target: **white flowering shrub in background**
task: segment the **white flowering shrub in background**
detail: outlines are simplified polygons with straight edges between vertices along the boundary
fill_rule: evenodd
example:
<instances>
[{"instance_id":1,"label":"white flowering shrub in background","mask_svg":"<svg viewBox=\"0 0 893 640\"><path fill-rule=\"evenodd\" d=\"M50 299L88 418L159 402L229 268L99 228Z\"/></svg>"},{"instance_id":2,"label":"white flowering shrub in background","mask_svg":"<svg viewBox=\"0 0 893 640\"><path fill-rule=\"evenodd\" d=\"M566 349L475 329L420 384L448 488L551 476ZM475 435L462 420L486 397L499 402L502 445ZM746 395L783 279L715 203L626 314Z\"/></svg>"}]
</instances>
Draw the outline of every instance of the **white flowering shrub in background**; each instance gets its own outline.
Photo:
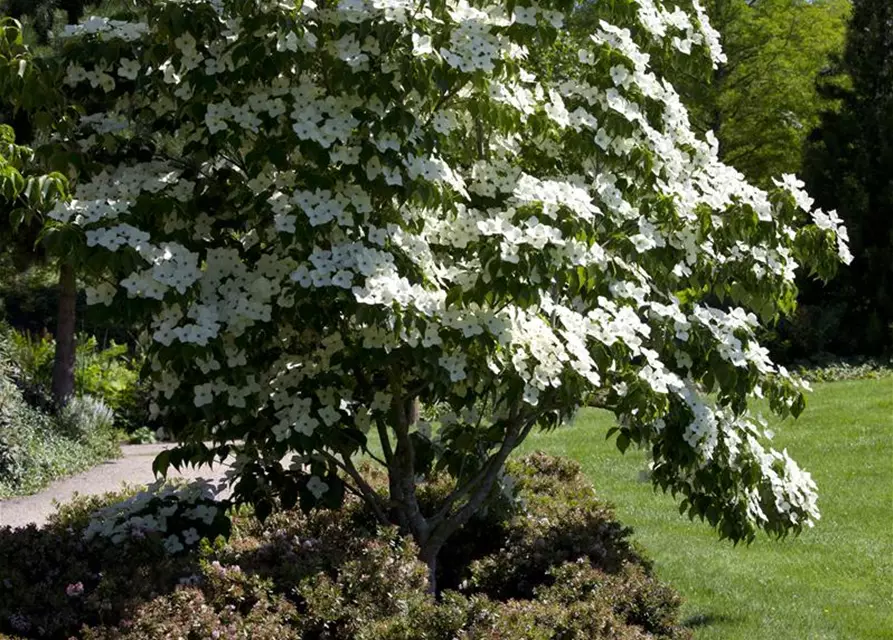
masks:
<instances>
[{"instance_id":1,"label":"white flowering shrub in background","mask_svg":"<svg viewBox=\"0 0 893 640\"><path fill-rule=\"evenodd\" d=\"M682 497L682 509L709 520L726 538L751 540L759 528L781 536L818 519L814 482L785 454L766 448L763 421L747 412L750 398L763 397L781 417L802 411L804 385L773 363L755 337L759 326L794 308L798 266L827 279L848 256L845 232L835 215L811 210L812 200L789 175L769 194L746 183L739 173L718 161L716 139L699 140L671 83L673 70L720 64L724 54L697 0L674 5L656 0L624 0L594 4L598 28L586 35L573 28L573 3L374 0L162 0L131 16L92 18L65 31L54 53L34 62L34 71L60 88L45 124L45 156L72 177L73 197L51 213L59 228L76 231L84 253L120 276L88 293L92 303L147 320L152 337L153 410L182 445L156 460L156 468L235 455L233 499L253 503L260 517L281 505L335 506L347 490L362 496L382 521L397 523L413 534L431 567L444 540L484 504L510 452L535 428L556 428L587 403L616 413L618 448L634 443L651 452L653 483ZM447 470L457 488L434 512L421 510L415 484L431 470ZM363 453L387 468L390 495L374 493L354 461ZM418 420L418 403L450 407L434 431Z\"/></svg>"}]
</instances>

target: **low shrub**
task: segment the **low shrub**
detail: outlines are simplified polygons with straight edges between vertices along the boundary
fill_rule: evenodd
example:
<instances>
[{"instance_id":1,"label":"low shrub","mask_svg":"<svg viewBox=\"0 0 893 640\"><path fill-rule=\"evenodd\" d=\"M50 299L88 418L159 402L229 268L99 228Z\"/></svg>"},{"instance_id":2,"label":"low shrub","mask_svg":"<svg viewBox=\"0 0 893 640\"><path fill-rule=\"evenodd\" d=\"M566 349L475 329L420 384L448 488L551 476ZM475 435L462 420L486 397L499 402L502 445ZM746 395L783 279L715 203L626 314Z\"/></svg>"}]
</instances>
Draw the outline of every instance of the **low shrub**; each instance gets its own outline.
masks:
<instances>
[{"instance_id":1,"label":"low shrub","mask_svg":"<svg viewBox=\"0 0 893 640\"><path fill-rule=\"evenodd\" d=\"M98 434L111 432L114 424L114 412L101 400L88 396L77 396L70 399L67 405L59 412L58 421L63 432L79 440L88 440Z\"/></svg>"},{"instance_id":2,"label":"low shrub","mask_svg":"<svg viewBox=\"0 0 893 640\"><path fill-rule=\"evenodd\" d=\"M604 638L620 640L688 638L678 622L679 596L652 576L650 567L628 541L629 530L615 522L611 509L598 500L575 464L538 454L510 464L517 497L475 521L443 551L439 598L427 593L427 568L417 560L415 544L392 527L377 526L364 505L351 498L338 510L304 514L296 509L277 513L261 523L245 508L230 510L232 535L202 540L191 553L166 554L162 540L152 536L123 536L117 545L104 536L85 537L93 511L126 500L133 505L134 492L98 498L81 498L63 507L45 529L0 530L0 565L6 568L0 583L0 630L16 638L68 638L74 635L91 640L154 640L160 638L226 638L402 640ZM435 480L425 490L438 492L442 485Z\"/></svg>"},{"instance_id":3,"label":"low shrub","mask_svg":"<svg viewBox=\"0 0 893 640\"><path fill-rule=\"evenodd\" d=\"M27 405L10 385L0 381L0 499L33 493L40 490L56 479L84 471L106 460L119 456L118 434L106 423L98 424L94 414L84 417L74 417L69 413L68 423L73 427L62 427L57 419ZM90 430L87 432L69 432L68 428Z\"/></svg>"},{"instance_id":4,"label":"low shrub","mask_svg":"<svg viewBox=\"0 0 893 640\"><path fill-rule=\"evenodd\" d=\"M797 368L799 376L811 382L830 382L851 380L874 379L893 376L893 359L869 358L851 358L843 359L830 356L824 357L816 357L812 361L800 363Z\"/></svg>"},{"instance_id":5,"label":"low shrub","mask_svg":"<svg viewBox=\"0 0 893 640\"><path fill-rule=\"evenodd\" d=\"M627 563L646 564L629 541L631 530L614 521L613 510L598 499L575 461L538 454L527 457L522 463L510 461L506 472L515 479L517 492L522 497L525 508L505 521L489 522L490 526L502 526L497 538L502 541L499 547L480 557L471 559L466 582L471 589L499 599L531 597L537 587L552 580L550 573L552 569L568 562L583 558L605 571L616 573Z\"/></svg>"},{"instance_id":6,"label":"low shrub","mask_svg":"<svg viewBox=\"0 0 893 640\"><path fill-rule=\"evenodd\" d=\"M152 444L157 442L158 438L156 431L153 430L148 427L143 426L131 431L127 436L127 442L130 444Z\"/></svg>"}]
</instances>

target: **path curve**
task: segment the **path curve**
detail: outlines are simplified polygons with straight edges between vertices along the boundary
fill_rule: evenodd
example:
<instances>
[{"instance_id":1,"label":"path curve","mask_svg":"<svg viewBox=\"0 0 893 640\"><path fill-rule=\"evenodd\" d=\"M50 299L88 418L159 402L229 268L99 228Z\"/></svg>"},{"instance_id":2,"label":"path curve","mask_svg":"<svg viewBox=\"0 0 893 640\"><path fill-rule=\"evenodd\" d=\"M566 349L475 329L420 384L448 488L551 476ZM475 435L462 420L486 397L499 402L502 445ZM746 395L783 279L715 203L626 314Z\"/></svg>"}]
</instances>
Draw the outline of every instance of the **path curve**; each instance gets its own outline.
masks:
<instances>
[{"instance_id":1,"label":"path curve","mask_svg":"<svg viewBox=\"0 0 893 640\"><path fill-rule=\"evenodd\" d=\"M55 501L62 503L69 501L75 492L84 495L94 495L119 490L123 483L143 485L153 482L152 462L158 453L173 446L166 444L121 445L122 457L104 462L83 473L54 482L41 492L28 496L0 501L0 526L22 527L32 523L42 526L47 522L47 518L56 510ZM171 467L168 473L169 479L178 477L189 479L204 478L214 482L222 478L227 466L223 464L218 464L213 467L183 468L181 474Z\"/></svg>"}]
</instances>

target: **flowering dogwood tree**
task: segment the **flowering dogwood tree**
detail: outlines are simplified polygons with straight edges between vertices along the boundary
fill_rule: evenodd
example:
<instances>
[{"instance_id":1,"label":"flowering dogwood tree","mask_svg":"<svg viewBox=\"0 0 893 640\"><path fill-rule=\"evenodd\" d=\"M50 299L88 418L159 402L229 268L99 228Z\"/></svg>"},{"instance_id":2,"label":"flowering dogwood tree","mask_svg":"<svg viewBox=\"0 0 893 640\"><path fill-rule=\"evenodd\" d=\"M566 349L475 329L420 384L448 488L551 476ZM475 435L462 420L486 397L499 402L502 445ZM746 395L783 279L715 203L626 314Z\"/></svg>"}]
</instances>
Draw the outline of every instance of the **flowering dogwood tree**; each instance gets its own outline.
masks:
<instances>
[{"instance_id":1,"label":"flowering dogwood tree","mask_svg":"<svg viewBox=\"0 0 893 640\"><path fill-rule=\"evenodd\" d=\"M413 535L433 572L438 549L492 494L509 453L535 428L555 428L586 404L613 411L618 448L634 443L649 449L653 483L682 497L681 509L709 520L726 538L751 540L759 528L780 536L817 520L815 484L788 455L766 448L764 422L747 412L750 398L761 397L781 416L802 411L804 385L772 362L755 336L760 324L794 308L798 265L829 278L847 253L845 231L834 214L815 211L800 182L788 175L767 194L718 161L716 140L693 135L684 106L665 75L722 63L721 47L698 1L622 0L597 5L598 27L584 38L565 25L574 5L567 0L526 4L457 0L161 0L129 19L92 18L62 33L55 53L33 64L61 93L45 123L48 156L71 174L73 196L50 213L58 225L78 229L89 253L121 276L88 292L90 302L148 319L155 412L182 445L158 458L155 468L234 455L233 499L252 503L263 518L275 505L333 506L349 491L359 495L382 521L398 523ZM416 494L420 476L443 469L455 479L455 490L431 510L422 510ZM389 495L375 493L355 461L361 453L386 467ZM433 429L419 417L419 404L446 408Z\"/></svg>"}]
</instances>

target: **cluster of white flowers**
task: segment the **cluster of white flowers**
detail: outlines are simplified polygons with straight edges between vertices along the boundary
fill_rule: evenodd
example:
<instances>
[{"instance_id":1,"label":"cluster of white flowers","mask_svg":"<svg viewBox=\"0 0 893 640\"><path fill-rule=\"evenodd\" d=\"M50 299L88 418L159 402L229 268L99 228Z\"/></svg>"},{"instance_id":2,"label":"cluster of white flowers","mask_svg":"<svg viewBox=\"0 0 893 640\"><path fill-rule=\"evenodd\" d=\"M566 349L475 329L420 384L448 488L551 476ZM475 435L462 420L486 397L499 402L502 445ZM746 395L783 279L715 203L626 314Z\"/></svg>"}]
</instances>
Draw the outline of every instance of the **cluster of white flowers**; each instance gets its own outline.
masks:
<instances>
[{"instance_id":1,"label":"cluster of white flowers","mask_svg":"<svg viewBox=\"0 0 893 640\"><path fill-rule=\"evenodd\" d=\"M175 554L187 547L194 547L201 537L199 532L212 525L222 509L214 504L216 497L223 488L199 479L184 485L172 485L160 479L131 497L103 508L92 514L90 521L84 532L85 539L90 540L98 536L108 539L116 545L128 540L141 539L153 533L163 538L163 546L168 553ZM176 531L170 527L173 520L181 524Z\"/></svg>"},{"instance_id":2,"label":"cluster of white flowers","mask_svg":"<svg viewBox=\"0 0 893 640\"><path fill-rule=\"evenodd\" d=\"M80 24L74 25L66 25L61 34L62 38L70 38L95 35L101 40L107 40L118 39L130 42L138 39L148 32L149 26L145 23L138 23L115 20L103 17L91 16Z\"/></svg>"},{"instance_id":3,"label":"cluster of white flowers","mask_svg":"<svg viewBox=\"0 0 893 640\"><path fill-rule=\"evenodd\" d=\"M557 217L557 211L559 207L566 207L584 220L590 221L601 211L593 204L591 196L585 188L566 181L550 180L540 180L527 174L520 176L514 190L514 196L521 202L536 202L541 204L544 215L554 219Z\"/></svg>"},{"instance_id":4,"label":"cluster of white flowers","mask_svg":"<svg viewBox=\"0 0 893 640\"><path fill-rule=\"evenodd\" d=\"M314 191L297 191L289 196L278 190L267 199L275 216L275 225L278 232L295 233L296 217L289 213L295 208L299 208L306 216L311 226L315 227L336 220L340 226L348 227L353 225L355 219L347 207L352 208L355 214L362 215L371 212L371 200L358 185L341 185L335 193L326 189L318 189Z\"/></svg>"},{"instance_id":5,"label":"cluster of white flowers","mask_svg":"<svg viewBox=\"0 0 893 640\"><path fill-rule=\"evenodd\" d=\"M447 64L468 73L478 70L488 72L493 71L495 62L504 54L508 55L509 51L505 50L507 42L503 37L491 31L492 26L509 24L509 19L504 12L492 7L490 13L472 6L465 0L451 0L448 4L449 15L456 25L450 35L449 48L443 47L438 51Z\"/></svg>"},{"instance_id":6,"label":"cluster of white flowers","mask_svg":"<svg viewBox=\"0 0 893 640\"><path fill-rule=\"evenodd\" d=\"M812 217L817 227L834 233L837 245L838 255L844 264L849 264L853 261L853 256L848 247L849 237L847 229L835 210L825 212L818 208L812 212Z\"/></svg>"},{"instance_id":7,"label":"cluster of white flowers","mask_svg":"<svg viewBox=\"0 0 893 640\"><path fill-rule=\"evenodd\" d=\"M286 440L292 432L310 436L320 423L318 418L312 415L312 399L296 397L285 394L275 394L274 399L277 410L277 417L281 420L272 429L277 441Z\"/></svg>"},{"instance_id":8,"label":"cluster of white flowers","mask_svg":"<svg viewBox=\"0 0 893 640\"><path fill-rule=\"evenodd\" d=\"M701 454L700 468L719 462L743 473L751 473L747 469L753 464L757 465L762 482L759 487L749 487L744 490L745 510L754 522L765 523L769 520L766 511L768 507L774 509L781 519L795 525L813 526L820 517L816 501L816 486L809 473L804 471L791 459L786 450L782 452L765 448L760 440L761 430L767 440L772 434L756 425L749 415L736 416L727 411L711 407L703 402L698 391L689 384L681 394L693 417L684 434L685 441ZM769 494L768 503L761 491ZM759 425L766 425L760 419Z\"/></svg>"},{"instance_id":9,"label":"cluster of white flowers","mask_svg":"<svg viewBox=\"0 0 893 640\"><path fill-rule=\"evenodd\" d=\"M759 326L756 316L740 308L734 308L728 313L718 309L705 306L698 306L692 316L701 324L709 329L716 339L719 354L726 360L738 367L747 367L748 360L742 341L734 332L742 332L748 336L752 336L752 331Z\"/></svg>"},{"instance_id":10,"label":"cluster of white flowers","mask_svg":"<svg viewBox=\"0 0 893 640\"><path fill-rule=\"evenodd\" d=\"M293 100L294 108L290 115L292 122L292 129L298 139L314 141L326 149L330 148L337 142L348 143L355 127L360 124L352 114L352 110L362 104L350 95L330 96L323 97L323 89L306 81L289 92Z\"/></svg>"},{"instance_id":11,"label":"cluster of white flowers","mask_svg":"<svg viewBox=\"0 0 893 640\"><path fill-rule=\"evenodd\" d=\"M680 395L691 412L692 418L683 436L686 442L693 448L700 451L703 455L705 460L711 460L719 438L720 416L707 404L702 400L699 392L690 382L681 390Z\"/></svg>"},{"instance_id":12,"label":"cluster of white flowers","mask_svg":"<svg viewBox=\"0 0 893 640\"><path fill-rule=\"evenodd\" d=\"M811 528L820 517L817 505L817 487L810 474L802 470L786 451L766 450L755 437L750 436L747 441L749 450L759 461L763 477L768 479L773 492L777 511L795 525L804 524ZM766 514L761 509L754 514L760 520L766 520Z\"/></svg>"},{"instance_id":13,"label":"cluster of white flowers","mask_svg":"<svg viewBox=\"0 0 893 640\"><path fill-rule=\"evenodd\" d=\"M112 251L116 251L124 246L134 247L137 251L144 250L148 245L151 236L146 232L125 223L110 227L86 230L87 247L100 246Z\"/></svg>"},{"instance_id":14,"label":"cluster of white flowers","mask_svg":"<svg viewBox=\"0 0 893 640\"><path fill-rule=\"evenodd\" d=\"M461 176L440 158L435 157L429 158L417 157L410 153L404 163L407 169L408 174L411 179L423 178L432 182L441 182L449 185L458 193L468 199L468 195L465 183Z\"/></svg>"},{"instance_id":15,"label":"cluster of white flowers","mask_svg":"<svg viewBox=\"0 0 893 640\"><path fill-rule=\"evenodd\" d=\"M108 219L115 219L127 212L137 198L143 194L155 194L178 183L179 172L163 162L151 162L141 164L120 166L111 171L101 171L89 181L77 186L77 197L69 201L59 201L49 213L50 217L61 222L72 222L83 227ZM86 116L87 121L90 122L90 116Z\"/></svg>"},{"instance_id":16,"label":"cluster of white flowers","mask_svg":"<svg viewBox=\"0 0 893 640\"><path fill-rule=\"evenodd\" d=\"M88 70L78 64L74 64L68 67L64 82L69 86L76 86L82 82L88 82L92 88L100 88L107 93L112 91L115 87L116 83L112 75L108 73L109 68L103 64Z\"/></svg>"}]
</instances>

